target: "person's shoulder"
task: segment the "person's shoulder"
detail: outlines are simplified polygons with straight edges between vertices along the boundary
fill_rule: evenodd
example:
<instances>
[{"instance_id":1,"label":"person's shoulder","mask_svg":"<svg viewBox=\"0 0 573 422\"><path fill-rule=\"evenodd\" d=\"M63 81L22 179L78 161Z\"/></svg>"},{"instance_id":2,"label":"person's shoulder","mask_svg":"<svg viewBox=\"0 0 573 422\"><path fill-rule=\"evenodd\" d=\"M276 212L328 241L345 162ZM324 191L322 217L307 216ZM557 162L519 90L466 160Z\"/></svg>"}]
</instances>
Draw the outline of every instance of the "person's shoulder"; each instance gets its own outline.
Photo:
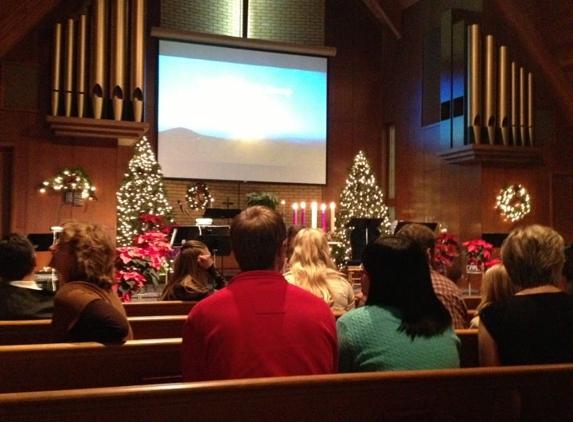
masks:
<instances>
[{"instance_id":1,"label":"person's shoulder","mask_svg":"<svg viewBox=\"0 0 573 422\"><path fill-rule=\"evenodd\" d=\"M451 280L445 276L434 270L431 270L431 277L432 283L435 289L439 289L442 291L447 292L453 295L462 297L461 291L457 285Z\"/></svg>"}]
</instances>

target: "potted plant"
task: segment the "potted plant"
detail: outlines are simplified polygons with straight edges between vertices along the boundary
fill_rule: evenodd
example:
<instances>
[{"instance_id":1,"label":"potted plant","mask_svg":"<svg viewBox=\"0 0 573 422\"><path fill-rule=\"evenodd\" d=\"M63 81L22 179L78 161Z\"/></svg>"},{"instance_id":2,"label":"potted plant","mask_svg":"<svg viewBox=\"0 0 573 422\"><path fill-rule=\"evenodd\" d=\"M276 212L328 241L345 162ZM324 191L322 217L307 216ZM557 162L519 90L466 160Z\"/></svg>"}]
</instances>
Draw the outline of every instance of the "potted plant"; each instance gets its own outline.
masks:
<instances>
[{"instance_id":1,"label":"potted plant","mask_svg":"<svg viewBox=\"0 0 573 422\"><path fill-rule=\"evenodd\" d=\"M260 205L265 206L274 210L278 203L278 198L274 194L267 192L260 191L256 191L250 193L246 195L246 204L248 207L256 205Z\"/></svg>"},{"instance_id":2,"label":"potted plant","mask_svg":"<svg viewBox=\"0 0 573 422\"><path fill-rule=\"evenodd\" d=\"M442 233L437 237L436 242L434 256L434 263L437 271L444 275L448 272L446 271L453 266L456 259L460 254L460 247L457 236L446 233Z\"/></svg>"}]
</instances>

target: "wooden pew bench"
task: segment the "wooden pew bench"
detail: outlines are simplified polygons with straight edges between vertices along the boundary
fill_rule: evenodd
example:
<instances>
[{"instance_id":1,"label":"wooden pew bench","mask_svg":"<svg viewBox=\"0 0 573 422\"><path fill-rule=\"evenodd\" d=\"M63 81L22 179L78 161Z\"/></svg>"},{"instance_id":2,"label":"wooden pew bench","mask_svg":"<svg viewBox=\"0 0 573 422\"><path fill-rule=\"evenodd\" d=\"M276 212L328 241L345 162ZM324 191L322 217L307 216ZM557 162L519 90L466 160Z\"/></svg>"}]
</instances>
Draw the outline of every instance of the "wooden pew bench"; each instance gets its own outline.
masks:
<instances>
[{"instance_id":1,"label":"wooden pew bench","mask_svg":"<svg viewBox=\"0 0 573 422\"><path fill-rule=\"evenodd\" d=\"M123 345L107 346L97 343L65 343L22 345L0 346L0 392L17 392L43 390L69 389L138 384L153 381L169 382L181 380L181 338L170 339L132 340ZM462 342L461 363L463 367L478 366L477 330L459 330L458 334Z\"/></svg>"},{"instance_id":2,"label":"wooden pew bench","mask_svg":"<svg viewBox=\"0 0 573 422\"><path fill-rule=\"evenodd\" d=\"M152 316L175 315L188 315L193 306L198 302L195 301L152 301L148 302L129 302L123 303L123 305L128 317L139 316Z\"/></svg>"},{"instance_id":3,"label":"wooden pew bench","mask_svg":"<svg viewBox=\"0 0 573 422\"><path fill-rule=\"evenodd\" d=\"M53 338L50 319L45 320L5 321L0 321L0 345L32 344L51 343ZM135 339L145 339L164 338L181 337L184 324L188 314L180 314L177 315L128 316L128 319L132 328ZM344 314L344 311L334 313L336 318Z\"/></svg>"},{"instance_id":4,"label":"wooden pew bench","mask_svg":"<svg viewBox=\"0 0 573 422\"><path fill-rule=\"evenodd\" d=\"M53 338L51 324L51 320L47 319L45 320L5 321L0 321L0 345L34 344L51 343ZM134 339L145 339L164 338L181 337L184 323L188 315L166 315L164 316L150 316L128 317L134 335Z\"/></svg>"},{"instance_id":5,"label":"wooden pew bench","mask_svg":"<svg viewBox=\"0 0 573 422\"><path fill-rule=\"evenodd\" d=\"M295 421L316 422L378 422L382 421L405 422L436 421L453 422L518 421L553 422L573 421L573 407L569 404L573 393L573 364L518 367L476 368L449 370L438 370L286 377L207 382L118 387L77 390L0 394L0 420L28 422L104 421L145 422L168 420L202 422L248 421L253 422L291 422Z\"/></svg>"},{"instance_id":6,"label":"wooden pew bench","mask_svg":"<svg viewBox=\"0 0 573 422\"><path fill-rule=\"evenodd\" d=\"M131 340L122 345L106 346L99 343L65 343L30 345L0 346L0 393L47 390L70 389L155 383L177 382L182 380L181 357L181 337L170 339L140 340Z\"/></svg>"}]
</instances>

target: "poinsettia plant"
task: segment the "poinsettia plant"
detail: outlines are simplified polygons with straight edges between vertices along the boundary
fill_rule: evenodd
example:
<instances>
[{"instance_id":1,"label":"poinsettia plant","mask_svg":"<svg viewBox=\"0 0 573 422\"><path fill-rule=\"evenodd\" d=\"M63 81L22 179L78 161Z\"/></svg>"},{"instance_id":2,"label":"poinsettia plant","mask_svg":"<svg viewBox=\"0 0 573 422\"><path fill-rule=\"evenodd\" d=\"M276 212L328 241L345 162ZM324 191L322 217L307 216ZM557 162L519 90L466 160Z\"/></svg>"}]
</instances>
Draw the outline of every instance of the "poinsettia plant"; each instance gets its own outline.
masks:
<instances>
[{"instance_id":1,"label":"poinsettia plant","mask_svg":"<svg viewBox=\"0 0 573 422\"><path fill-rule=\"evenodd\" d=\"M115 276L117 282L115 286L118 294L122 301L127 302L131 301L132 296L141 292L147 283L151 283L155 286L159 284L161 274L167 273L168 267L168 260L173 251L168 241L169 227L165 226L161 217L145 214L140 217L144 224L149 224L151 229L135 237L132 246L119 247L116 249Z\"/></svg>"},{"instance_id":2,"label":"poinsettia plant","mask_svg":"<svg viewBox=\"0 0 573 422\"><path fill-rule=\"evenodd\" d=\"M472 266L481 270L490 266L493 265L491 258L491 254L493 247L493 245L481 239L472 239L461 244L465 248L466 254L467 265Z\"/></svg>"},{"instance_id":3,"label":"poinsettia plant","mask_svg":"<svg viewBox=\"0 0 573 422\"><path fill-rule=\"evenodd\" d=\"M457 236L447 233L442 233L436 238L436 242L434 254L434 263L437 271L443 274L445 273L447 269L452 267L456 257L460 256L460 247Z\"/></svg>"}]
</instances>

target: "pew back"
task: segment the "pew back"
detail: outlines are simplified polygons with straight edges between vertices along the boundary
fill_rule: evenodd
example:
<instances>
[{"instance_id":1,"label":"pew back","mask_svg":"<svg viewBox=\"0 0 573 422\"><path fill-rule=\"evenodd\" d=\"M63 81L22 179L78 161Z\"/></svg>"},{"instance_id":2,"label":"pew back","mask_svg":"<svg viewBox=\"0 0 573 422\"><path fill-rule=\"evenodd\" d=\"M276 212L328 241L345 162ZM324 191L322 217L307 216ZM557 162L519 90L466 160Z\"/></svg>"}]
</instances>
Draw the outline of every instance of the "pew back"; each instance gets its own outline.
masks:
<instances>
[{"instance_id":1,"label":"pew back","mask_svg":"<svg viewBox=\"0 0 573 422\"><path fill-rule=\"evenodd\" d=\"M171 339L141 340L131 340L122 345L105 346L99 343L66 343L31 345L0 346L0 393L8 392L68 389L143 384L149 383L181 381L181 337Z\"/></svg>"},{"instance_id":2,"label":"pew back","mask_svg":"<svg viewBox=\"0 0 573 422\"><path fill-rule=\"evenodd\" d=\"M0 345L36 344L49 343L53 341L53 337L51 325L51 320L44 320L6 321L0 321ZM166 338L181 337L183 328L187 315L165 315L161 316L150 316L128 317L134 335L134 339L143 339Z\"/></svg>"},{"instance_id":3,"label":"pew back","mask_svg":"<svg viewBox=\"0 0 573 422\"><path fill-rule=\"evenodd\" d=\"M569 400L573 392L573 364L519 367L475 368L465 369L305 376L162 385L136 386L97 389L5 394L0 394L0 420L57 422L76 421L88 422L106 420L128 422L147 422L164 420L226 422L230 420L257 422L291 422L296 421L319 422L346 422L350 421L371 422L390 421L399 422L442 421L448 422L519 421L573 421L573 409Z\"/></svg>"},{"instance_id":4,"label":"pew back","mask_svg":"<svg viewBox=\"0 0 573 422\"><path fill-rule=\"evenodd\" d=\"M129 302L123 303L124 308L128 317L141 316L151 316L174 315L188 315L193 306L198 302L195 301L151 301L147 302Z\"/></svg>"}]
</instances>

